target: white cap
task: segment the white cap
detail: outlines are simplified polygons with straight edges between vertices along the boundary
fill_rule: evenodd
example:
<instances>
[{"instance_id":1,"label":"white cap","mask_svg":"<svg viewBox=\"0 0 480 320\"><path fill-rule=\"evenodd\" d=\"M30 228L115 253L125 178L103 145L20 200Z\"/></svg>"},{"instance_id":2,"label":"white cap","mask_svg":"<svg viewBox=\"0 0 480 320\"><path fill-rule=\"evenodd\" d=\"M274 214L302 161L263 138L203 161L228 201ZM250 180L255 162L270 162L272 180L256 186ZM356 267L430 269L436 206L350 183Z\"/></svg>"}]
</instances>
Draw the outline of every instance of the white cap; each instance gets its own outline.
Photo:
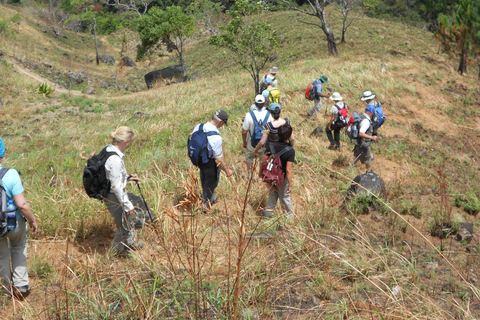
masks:
<instances>
[{"instance_id":1,"label":"white cap","mask_svg":"<svg viewBox=\"0 0 480 320\"><path fill-rule=\"evenodd\" d=\"M263 104L265 101L265 97L262 95L260 94L256 96L255 99L255 103Z\"/></svg>"}]
</instances>

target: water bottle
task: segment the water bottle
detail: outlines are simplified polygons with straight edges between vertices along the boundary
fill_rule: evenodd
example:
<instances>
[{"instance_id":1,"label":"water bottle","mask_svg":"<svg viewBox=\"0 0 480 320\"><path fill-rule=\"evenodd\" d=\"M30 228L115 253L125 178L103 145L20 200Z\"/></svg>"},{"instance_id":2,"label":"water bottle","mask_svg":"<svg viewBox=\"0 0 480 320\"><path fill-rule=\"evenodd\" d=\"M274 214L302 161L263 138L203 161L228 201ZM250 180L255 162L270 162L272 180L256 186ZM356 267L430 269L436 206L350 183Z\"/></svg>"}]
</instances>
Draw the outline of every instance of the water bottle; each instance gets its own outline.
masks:
<instances>
[{"instance_id":1,"label":"water bottle","mask_svg":"<svg viewBox=\"0 0 480 320\"><path fill-rule=\"evenodd\" d=\"M12 200L9 200L8 203L6 210L7 220L7 229L10 230L14 230L16 227L16 206L14 205Z\"/></svg>"}]
</instances>

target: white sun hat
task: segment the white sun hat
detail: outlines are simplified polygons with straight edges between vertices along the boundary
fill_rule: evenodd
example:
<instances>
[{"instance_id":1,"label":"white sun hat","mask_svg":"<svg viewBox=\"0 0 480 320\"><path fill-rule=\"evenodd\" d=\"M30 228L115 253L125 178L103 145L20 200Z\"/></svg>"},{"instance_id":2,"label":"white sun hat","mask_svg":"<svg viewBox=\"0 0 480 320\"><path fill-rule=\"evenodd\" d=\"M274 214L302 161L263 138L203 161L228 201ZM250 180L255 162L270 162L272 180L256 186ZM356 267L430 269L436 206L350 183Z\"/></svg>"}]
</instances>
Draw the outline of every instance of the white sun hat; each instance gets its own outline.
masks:
<instances>
[{"instance_id":1,"label":"white sun hat","mask_svg":"<svg viewBox=\"0 0 480 320\"><path fill-rule=\"evenodd\" d=\"M339 101L343 100L343 96L342 98L341 96L338 92L334 92L330 97L331 100L335 101Z\"/></svg>"},{"instance_id":2,"label":"white sun hat","mask_svg":"<svg viewBox=\"0 0 480 320\"><path fill-rule=\"evenodd\" d=\"M376 97L372 92L367 90L368 91L364 91L361 100L364 101L368 100L373 99Z\"/></svg>"}]
</instances>

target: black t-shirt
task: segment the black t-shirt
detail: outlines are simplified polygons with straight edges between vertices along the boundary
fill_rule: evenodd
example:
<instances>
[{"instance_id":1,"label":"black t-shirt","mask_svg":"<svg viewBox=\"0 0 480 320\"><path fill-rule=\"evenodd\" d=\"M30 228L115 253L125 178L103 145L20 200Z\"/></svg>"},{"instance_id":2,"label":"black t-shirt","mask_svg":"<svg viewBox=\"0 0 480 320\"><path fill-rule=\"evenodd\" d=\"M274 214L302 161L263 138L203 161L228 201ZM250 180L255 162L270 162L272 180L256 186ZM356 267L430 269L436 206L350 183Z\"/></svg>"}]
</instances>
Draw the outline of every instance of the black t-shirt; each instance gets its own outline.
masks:
<instances>
[{"instance_id":1,"label":"black t-shirt","mask_svg":"<svg viewBox=\"0 0 480 320\"><path fill-rule=\"evenodd\" d=\"M277 143L269 143L269 145L265 151L265 155L270 156L271 154L270 146L273 147L274 153L276 154L280 152L284 149L288 147L291 147L291 144L286 142L279 142ZM280 161L281 159L282 167L285 174L285 169L286 171L287 162L292 162L292 164L295 160L295 151L292 147L292 149L286 152L280 156Z\"/></svg>"}]
</instances>

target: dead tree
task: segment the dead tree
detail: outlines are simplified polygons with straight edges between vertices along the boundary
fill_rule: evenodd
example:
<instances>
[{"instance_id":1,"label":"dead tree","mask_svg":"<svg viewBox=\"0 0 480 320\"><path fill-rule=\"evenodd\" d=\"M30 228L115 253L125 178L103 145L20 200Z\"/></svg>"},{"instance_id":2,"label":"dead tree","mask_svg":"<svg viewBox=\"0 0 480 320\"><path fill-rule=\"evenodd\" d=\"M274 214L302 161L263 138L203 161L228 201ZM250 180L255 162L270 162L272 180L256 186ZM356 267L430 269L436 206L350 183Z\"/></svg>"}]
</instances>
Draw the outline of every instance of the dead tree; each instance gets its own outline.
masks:
<instances>
[{"instance_id":1,"label":"dead tree","mask_svg":"<svg viewBox=\"0 0 480 320\"><path fill-rule=\"evenodd\" d=\"M138 16L140 18L147 13L151 0L114 0L113 3L108 3L109 6L112 6L120 8L124 10L125 11L134 11Z\"/></svg>"},{"instance_id":2,"label":"dead tree","mask_svg":"<svg viewBox=\"0 0 480 320\"><path fill-rule=\"evenodd\" d=\"M54 0L50 0L48 10L44 10L42 14L44 18L48 21L57 39L59 37L65 28L65 21L69 18L69 14L61 10L62 1Z\"/></svg>"},{"instance_id":3,"label":"dead tree","mask_svg":"<svg viewBox=\"0 0 480 320\"><path fill-rule=\"evenodd\" d=\"M363 0L337 0L333 3L335 8L343 17L342 34L341 42L344 43L346 42L345 37L348 28L352 23L355 19L360 18L363 14L363 10L357 10L355 15L351 16L350 13L362 5Z\"/></svg>"},{"instance_id":4,"label":"dead tree","mask_svg":"<svg viewBox=\"0 0 480 320\"><path fill-rule=\"evenodd\" d=\"M307 0L309 7L308 9L304 9L299 7L295 1L291 0L279 0L279 2L284 4L289 9L297 12L307 16L314 16L320 20L321 24L312 23L304 20L300 17L302 15L292 15L295 19L302 23L319 27L323 31L327 38L328 46L328 51L329 55L338 55L335 37L333 31L328 27L325 15L325 9L326 5L331 1L329 0Z\"/></svg>"}]
</instances>

